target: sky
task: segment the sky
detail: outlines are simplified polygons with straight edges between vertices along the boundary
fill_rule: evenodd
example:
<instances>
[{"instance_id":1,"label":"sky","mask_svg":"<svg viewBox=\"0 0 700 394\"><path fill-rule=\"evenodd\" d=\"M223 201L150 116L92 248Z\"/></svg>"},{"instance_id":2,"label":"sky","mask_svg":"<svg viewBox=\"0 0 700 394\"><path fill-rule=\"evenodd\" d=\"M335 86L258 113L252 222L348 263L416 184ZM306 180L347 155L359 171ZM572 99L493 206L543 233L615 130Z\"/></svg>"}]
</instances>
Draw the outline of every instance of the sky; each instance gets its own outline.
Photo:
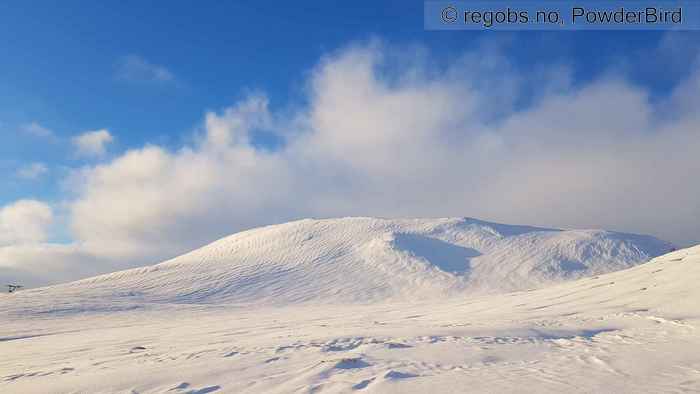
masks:
<instances>
[{"instance_id":1,"label":"sky","mask_svg":"<svg viewBox=\"0 0 700 394\"><path fill-rule=\"evenodd\" d=\"M0 6L0 138L0 281L37 286L158 262L238 231L301 218L351 216L412 217L466 216L499 222L575 228L599 228L654 235L682 246L700 243L700 182L695 181L700 170L700 75L698 32L627 31L517 32L423 30L423 3L414 1L273 3L247 2L31 2L10 1Z\"/></svg>"}]
</instances>

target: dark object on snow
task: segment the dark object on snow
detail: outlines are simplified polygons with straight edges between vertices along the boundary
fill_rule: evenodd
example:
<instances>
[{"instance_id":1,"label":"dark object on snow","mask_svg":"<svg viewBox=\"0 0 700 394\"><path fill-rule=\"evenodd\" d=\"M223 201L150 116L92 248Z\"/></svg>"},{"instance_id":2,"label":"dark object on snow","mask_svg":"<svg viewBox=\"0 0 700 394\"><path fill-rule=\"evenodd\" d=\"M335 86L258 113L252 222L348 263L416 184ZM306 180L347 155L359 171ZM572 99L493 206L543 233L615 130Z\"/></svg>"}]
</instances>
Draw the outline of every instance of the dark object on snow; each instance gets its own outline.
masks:
<instances>
[{"instance_id":1,"label":"dark object on snow","mask_svg":"<svg viewBox=\"0 0 700 394\"><path fill-rule=\"evenodd\" d=\"M12 293L22 288L24 286L18 285L8 284L8 293Z\"/></svg>"}]
</instances>

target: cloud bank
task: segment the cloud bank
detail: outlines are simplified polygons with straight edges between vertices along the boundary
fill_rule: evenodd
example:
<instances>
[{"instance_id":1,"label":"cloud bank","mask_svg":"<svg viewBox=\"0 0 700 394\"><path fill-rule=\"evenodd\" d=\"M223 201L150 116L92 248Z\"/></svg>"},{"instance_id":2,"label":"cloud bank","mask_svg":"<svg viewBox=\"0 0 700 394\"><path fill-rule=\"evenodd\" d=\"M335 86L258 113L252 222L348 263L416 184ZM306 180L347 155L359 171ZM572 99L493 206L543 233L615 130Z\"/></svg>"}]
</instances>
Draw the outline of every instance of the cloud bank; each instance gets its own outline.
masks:
<instances>
[{"instance_id":1,"label":"cloud bank","mask_svg":"<svg viewBox=\"0 0 700 394\"><path fill-rule=\"evenodd\" d=\"M34 243L45 241L48 233L48 227L52 224L53 218L53 212L49 206L38 201L32 200L21 200L1 208L0 209L0 246Z\"/></svg>"},{"instance_id":2,"label":"cloud bank","mask_svg":"<svg viewBox=\"0 0 700 394\"><path fill-rule=\"evenodd\" d=\"M567 227L594 227L648 233L682 244L700 242L700 183L694 181L700 171L700 114L700 67L663 99L652 99L647 91L617 74L608 74L583 85L572 84L567 67L554 66L523 76L499 54L468 53L443 66L432 64L426 56L396 52L377 42L345 48L323 58L308 78L304 103L281 111L272 111L264 94L255 94L220 112L207 112L193 143L174 151L156 145L130 150L109 162L77 170L67 182L75 196L67 202L68 219L75 242L69 245L8 246L0 249L0 270L11 265L13 274L33 279L32 272L42 272L41 283L154 262L175 255L241 229L299 218L356 215L392 217L441 216L471 216L502 222ZM277 149L258 148L254 141L259 132L274 133L285 142ZM53 267L43 267L36 261L57 254Z\"/></svg>"}]
</instances>

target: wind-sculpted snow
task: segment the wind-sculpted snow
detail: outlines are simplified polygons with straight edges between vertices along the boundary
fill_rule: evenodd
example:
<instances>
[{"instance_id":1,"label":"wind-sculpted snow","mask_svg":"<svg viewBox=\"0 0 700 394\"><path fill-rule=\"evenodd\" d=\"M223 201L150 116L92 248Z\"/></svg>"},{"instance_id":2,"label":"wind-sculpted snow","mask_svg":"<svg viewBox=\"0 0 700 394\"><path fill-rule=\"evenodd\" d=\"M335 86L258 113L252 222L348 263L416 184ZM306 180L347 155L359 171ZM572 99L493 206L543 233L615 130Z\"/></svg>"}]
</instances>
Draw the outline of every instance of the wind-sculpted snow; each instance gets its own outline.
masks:
<instances>
[{"instance_id":1,"label":"wind-sculpted snow","mask_svg":"<svg viewBox=\"0 0 700 394\"><path fill-rule=\"evenodd\" d=\"M490 223L468 218L395 220L368 218L345 218L321 220L304 220L241 232L169 261L157 265L114 273L63 285L22 292L21 297L51 297L55 294L77 294L83 299L168 303L286 304L305 302L338 303L359 303L418 300L522 290L627 268L669 251L673 246L652 237L597 230L562 230Z\"/></svg>"},{"instance_id":2,"label":"wind-sculpted snow","mask_svg":"<svg viewBox=\"0 0 700 394\"><path fill-rule=\"evenodd\" d=\"M532 290L501 294L403 302L387 301L366 305L310 304L275 307L222 304L153 304L121 311L116 301L140 297L129 290L115 290L115 297L86 296L77 289L116 280L111 275L65 286L29 291L0 296L0 353L0 391L10 393L272 393L523 393L669 393L700 392L700 246L663 255L632 268ZM409 237L388 236L370 242L379 249L387 248L398 256L409 250L430 260L432 241ZM287 233L300 223L237 235L263 249L269 247L258 232ZM473 253L450 248L438 257L475 260ZM123 283L150 271L142 270L115 274ZM83 306L82 314L60 309L65 298L71 298L76 308ZM196 259L168 263L159 270L189 266ZM216 244L222 253L236 243L229 239ZM417 273L431 272L452 275L433 266ZM327 230L336 223L313 222ZM407 227L403 226L391 234L406 234ZM37 297L42 290L53 297ZM593 253L586 245L582 250Z\"/></svg>"}]
</instances>

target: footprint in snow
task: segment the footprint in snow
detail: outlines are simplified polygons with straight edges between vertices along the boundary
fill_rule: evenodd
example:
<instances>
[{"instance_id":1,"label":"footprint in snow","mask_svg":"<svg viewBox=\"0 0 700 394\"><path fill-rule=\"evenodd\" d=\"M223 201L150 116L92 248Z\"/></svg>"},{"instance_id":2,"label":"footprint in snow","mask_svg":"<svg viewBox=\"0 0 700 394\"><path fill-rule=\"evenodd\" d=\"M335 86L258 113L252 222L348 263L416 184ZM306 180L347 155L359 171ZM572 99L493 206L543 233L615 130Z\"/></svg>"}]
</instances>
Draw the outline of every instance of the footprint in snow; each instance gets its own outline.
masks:
<instances>
[{"instance_id":1,"label":"footprint in snow","mask_svg":"<svg viewBox=\"0 0 700 394\"><path fill-rule=\"evenodd\" d=\"M358 357L356 358L344 358L337 362L334 367L338 369L354 369L365 368L371 365Z\"/></svg>"},{"instance_id":2,"label":"footprint in snow","mask_svg":"<svg viewBox=\"0 0 700 394\"><path fill-rule=\"evenodd\" d=\"M388 349L399 349L410 348L413 346L402 343L397 343L389 342L385 344Z\"/></svg>"},{"instance_id":3,"label":"footprint in snow","mask_svg":"<svg viewBox=\"0 0 700 394\"><path fill-rule=\"evenodd\" d=\"M357 390L362 390L368 387L369 384L373 382L375 378L370 378L372 379L367 379L360 382L352 386L352 389Z\"/></svg>"},{"instance_id":4,"label":"footprint in snow","mask_svg":"<svg viewBox=\"0 0 700 394\"><path fill-rule=\"evenodd\" d=\"M169 391L182 390L186 389L191 385L185 381L177 386L170 389Z\"/></svg>"},{"instance_id":5,"label":"footprint in snow","mask_svg":"<svg viewBox=\"0 0 700 394\"><path fill-rule=\"evenodd\" d=\"M205 394L214 392L219 390L222 388L218 385L214 385L216 386L210 386L199 389L189 391L185 394Z\"/></svg>"},{"instance_id":6,"label":"footprint in snow","mask_svg":"<svg viewBox=\"0 0 700 394\"><path fill-rule=\"evenodd\" d=\"M418 377L419 375L411 373L402 372L398 371L391 370L384 374L384 378L387 379L404 379Z\"/></svg>"},{"instance_id":7,"label":"footprint in snow","mask_svg":"<svg viewBox=\"0 0 700 394\"><path fill-rule=\"evenodd\" d=\"M183 393L184 394L205 394L214 392L220 390L221 386L217 385L213 385L199 389L192 389ZM168 391L182 391L188 389L191 385L187 382L183 382L175 387L174 387Z\"/></svg>"}]
</instances>

